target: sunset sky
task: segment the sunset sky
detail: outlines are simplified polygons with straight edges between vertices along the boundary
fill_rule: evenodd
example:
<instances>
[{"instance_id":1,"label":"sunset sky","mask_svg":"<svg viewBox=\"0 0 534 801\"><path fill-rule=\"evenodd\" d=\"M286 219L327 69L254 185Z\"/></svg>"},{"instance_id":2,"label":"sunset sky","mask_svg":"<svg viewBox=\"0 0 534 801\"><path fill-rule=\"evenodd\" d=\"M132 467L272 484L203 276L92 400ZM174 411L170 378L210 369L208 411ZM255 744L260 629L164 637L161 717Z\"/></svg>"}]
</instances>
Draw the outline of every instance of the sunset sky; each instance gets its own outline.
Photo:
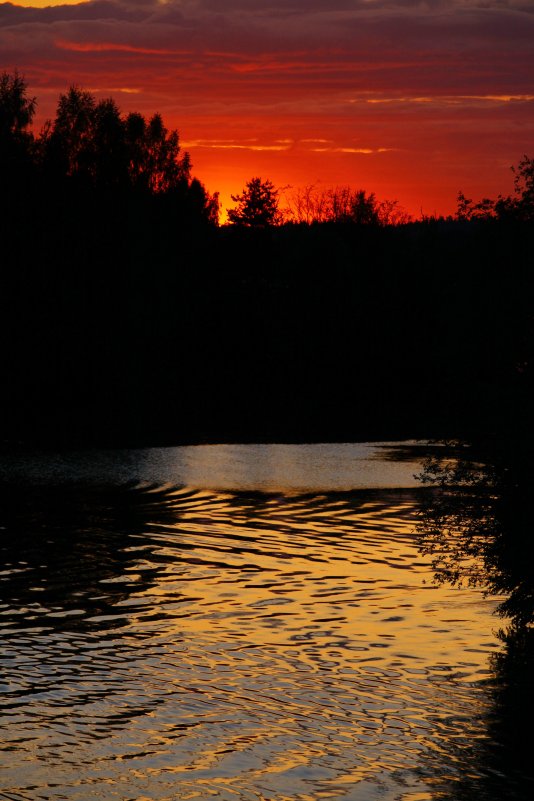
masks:
<instances>
[{"instance_id":1,"label":"sunset sky","mask_svg":"<svg viewBox=\"0 0 534 801\"><path fill-rule=\"evenodd\" d=\"M50 6L48 0L21 0L16 4L0 4L0 70L20 70L39 102L37 126L54 113L58 95L74 83L102 97L114 96L122 111L161 112L168 126L178 128L183 146L191 153L194 173L211 191L220 190L223 208L252 175L270 179L278 186L300 187L315 183L324 187L346 184L376 192L378 198L396 198L413 215L454 212L458 189L475 198L512 192L511 168L525 153L534 157L534 0L167 0L102 0Z\"/></svg>"}]
</instances>

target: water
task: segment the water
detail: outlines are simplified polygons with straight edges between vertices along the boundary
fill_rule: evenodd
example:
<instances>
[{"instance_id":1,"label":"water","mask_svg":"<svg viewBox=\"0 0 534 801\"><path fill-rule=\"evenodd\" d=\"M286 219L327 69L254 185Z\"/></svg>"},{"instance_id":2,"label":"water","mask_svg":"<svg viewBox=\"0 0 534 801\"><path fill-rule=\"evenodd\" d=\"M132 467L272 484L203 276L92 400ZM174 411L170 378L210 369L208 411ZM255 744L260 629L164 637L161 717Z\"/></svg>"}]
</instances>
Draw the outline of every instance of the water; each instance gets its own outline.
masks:
<instances>
[{"instance_id":1,"label":"water","mask_svg":"<svg viewBox=\"0 0 534 801\"><path fill-rule=\"evenodd\" d=\"M405 488L421 486L414 475L421 467L422 454L428 453L429 444L412 441L400 443L270 444L242 445L238 444L210 445L106 451L53 453L48 452L11 454L9 458L0 459L0 479L11 482L16 478L34 484L66 484L83 483L117 485L136 482L187 486L198 489L278 491L282 493L310 490L333 491L368 488Z\"/></svg>"},{"instance_id":2,"label":"water","mask_svg":"<svg viewBox=\"0 0 534 801\"><path fill-rule=\"evenodd\" d=\"M490 657L502 647L493 632L495 601L474 590L435 586L429 558L421 556L414 530L422 492L413 486L422 448L367 445L289 446L218 446L70 456L28 455L3 462L4 487L1 519L0 630L2 635L0 799L175 801L179 799L267 800L420 801L454 796L454 790L469 776L480 798L489 798L493 767L485 758L494 706L494 681Z\"/></svg>"}]
</instances>

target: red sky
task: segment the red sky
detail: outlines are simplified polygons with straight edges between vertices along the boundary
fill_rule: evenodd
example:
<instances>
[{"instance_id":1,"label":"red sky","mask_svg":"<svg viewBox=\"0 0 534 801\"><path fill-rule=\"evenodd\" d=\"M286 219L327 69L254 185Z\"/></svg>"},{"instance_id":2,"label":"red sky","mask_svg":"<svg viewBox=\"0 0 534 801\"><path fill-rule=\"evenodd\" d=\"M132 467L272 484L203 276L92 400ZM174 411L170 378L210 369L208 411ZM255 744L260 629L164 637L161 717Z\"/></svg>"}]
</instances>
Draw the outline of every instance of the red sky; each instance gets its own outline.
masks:
<instances>
[{"instance_id":1,"label":"red sky","mask_svg":"<svg viewBox=\"0 0 534 801\"><path fill-rule=\"evenodd\" d=\"M123 111L161 112L168 126L179 129L183 145L191 154L195 173L211 191L220 190L223 207L231 205L230 199L253 175L271 179L277 186L317 184L325 187L345 184L375 192L379 198L395 198L414 215L454 212L458 189L475 198L512 192L511 167L525 154L534 156L534 0L167 0L101 0L42 8L47 0L21 0L18 5L0 3L0 70L20 70L39 103L39 120L53 115L58 95L74 83L102 97L113 96Z\"/></svg>"}]
</instances>

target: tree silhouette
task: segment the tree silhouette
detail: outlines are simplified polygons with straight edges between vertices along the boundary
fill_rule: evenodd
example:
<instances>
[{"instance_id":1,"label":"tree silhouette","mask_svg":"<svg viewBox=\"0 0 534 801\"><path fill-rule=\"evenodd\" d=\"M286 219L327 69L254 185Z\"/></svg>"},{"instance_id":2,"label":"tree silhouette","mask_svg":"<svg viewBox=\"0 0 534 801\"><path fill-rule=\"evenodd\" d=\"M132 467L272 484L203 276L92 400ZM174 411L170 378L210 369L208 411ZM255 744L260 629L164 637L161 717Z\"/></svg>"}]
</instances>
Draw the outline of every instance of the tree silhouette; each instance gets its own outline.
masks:
<instances>
[{"instance_id":1,"label":"tree silhouette","mask_svg":"<svg viewBox=\"0 0 534 801\"><path fill-rule=\"evenodd\" d=\"M238 204L236 208L227 210L229 221L233 224L251 227L265 227L280 224L282 216L279 207L279 192L271 181L256 177L248 181L241 195L231 195L232 200Z\"/></svg>"},{"instance_id":2,"label":"tree silhouette","mask_svg":"<svg viewBox=\"0 0 534 801\"><path fill-rule=\"evenodd\" d=\"M35 111L36 103L35 98L28 98L25 79L16 72L12 75L6 72L0 73L0 136L3 140L8 137L19 138L27 136L27 128L31 125Z\"/></svg>"},{"instance_id":3,"label":"tree silhouette","mask_svg":"<svg viewBox=\"0 0 534 801\"><path fill-rule=\"evenodd\" d=\"M125 124L125 139L128 156L128 173L132 187L137 189L142 188L148 188L147 168L146 157L146 134L147 124L144 116L138 112L132 112L126 117Z\"/></svg>"},{"instance_id":4,"label":"tree silhouette","mask_svg":"<svg viewBox=\"0 0 534 801\"><path fill-rule=\"evenodd\" d=\"M95 172L93 147L94 119L96 103L94 95L75 86L71 86L66 94L60 95L55 118L50 139L50 144L57 159L58 166L65 171L66 175L71 177L88 178Z\"/></svg>"},{"instance_id":5,"label":"tree silhouette","mask_svg":"<svg viewBox=\"0 0 534 801\"><path fill-rule=\"evenodd\" d=\"M130 193L135 202L150 202L156 195L161 209L166 208L170 214L180 215L184 220L217 224L219 211L218 194L210 195L200 181L192 178L190 155L181 149L178 131L167 129L160 114L156 113L147 120L141 113L133 112L124 117L112 97L98 101L92 93L72 85L67 92L59 97L55 118L46 122L39 136L34 143L32 154L33 164L39 171L49 192L53 186L61 195L68 194L75 187L87 194L94 191ZM15 88L23 97L24 84L16 77L4 76L5 91ZM29 113L25 118L19 113L21 124L31 119L34 101L29 101Z\"/></svg>"},{"instance_id":6,"label":"tree silhouette","mask_svg":"<svg viewBox=\"0 0 534 801\"><path fill-rule=\"evenodd\" d=\"M307 224L320 223L350 223L358 225L398 225L407 223L412 219L399 205L397 200L388 200L378 201L374 193L367 194L363 189L354 190L349 186L340 186L333 188L322 188L311 184L292 192L287 199L287 215L288 221Z\"/></svg>"},{"instance_id":7,"label":"tree silhouette","mask_svg":"<svg viewBox=\"0 0 534 801\"><path fill-rule=\"evenodd\" d=\"M60 96L54 121L44 129L41 143L49 160L55 164L54 169L69 177L85 181L95 186L123 185L145 190L153 194L158 194L188 188L191 178L190 154L181 152L178 131L165 128L161 115L155 113L148 122L141 114L132 113L124 120L114 100L110 98L97 102L92 94L73 85L66 94Z\"/></svg>"},{"instance_id":8,"label":"tree silhouette","mask_svg":"<svg viewBox=\"0 0 534 801\"><path fill-rule=\"evenodd\" d=\"M494 219L496 215L496 205L495 201L489 198L484 198L475 203L472 199L466 197L461 190L457 197L457 219L465 221L470 220L487 220Z\"/></svg>"},{"instance_id":9,"label":"tree silhouette","mask_svg":"<svg viewBox=\"0 0 534 801\"><path fill-rule=\"evenodd\" d=\"M202 184L198 179L193 178L189 186L188 199L190 208L192 213L199 216L212 225L218 225L220 209L219 195L218 191L210 195Z\"/></svg>"},{"instance_id":10,"label":"tree silhouette","mask_svg":"<svg viewBox=\"0 0 534 801\"><path fill-rule=\"evenodd\" d=\"M436 582L479 587L488 593L502 596L496 611L502 616L509 618L513 630L529 627L534 623L534 579L531 569L534 548L530 529L531 491L533 478L532 455L532 431L521 429L522 441L516 441L515 436L469 446L456 443L444 443L443 453L428 458L418 479L424 484L439 491L425 496L418 525L421 552L432 556Z\"/></svg>"},{"instance_id":11,"label":"tree silhouette","mask_svg":"<svg viewBox=\"0 0 534 801\"><path fill-rule=\"evenodd\" d=\"M178 134L176 130L168 131L164 125L161 115L155 114L150 120L146 129L146 142L145 157L147 163L145 173L148 177L148 185L150 190L155 193L169 191L175 189L181 184L189 182L191 165L188 152L181 155Z\"/></svg>"},{"instance_id":12,"label":"tree silhouette","mask_svg":"<svg viewBox=\"0 0 534 801\"><path fill-rule=\"evenodd\" d=\"M534 159L525 154L516 167L512 165L511 169L514 174L514 195L504 196L500 194L496 201L489 198L484 198L476 203L471 199L467 198L461 190L458 194L458 204L456 216L458 220L517 220L530 221L534 220Z\"/></svg>"},{"instance_id":13,"label":"tree silhouette","mask_svg":"<svg viewBox=\"0 0 534 801\"><path fill-rule=\"evenodd\" d=\"M0 73L0 179L4 185L21 184L21 179L25 178L31 169L31 150L33 143L33 137L29 128L32 122L36 106L36 99L28 97L26 81L15 71L13 76L6 72Z\"/></svg>"},{"instance_id":14,"label":"tree silhouette","mask_svg":"<svg viewBox=\"0 0 534 801\"><path fill-rule=\"evenodd\" d=\"M518 216L522 219L530 220L534 220L534 159L524 155L517 167L511 167L514 174L514 180L515 202Z\"/></svg>"},{"instance_id":15,"label":"tree silhouette","mask_svg":"<svg viewBox=\"0 0 534 801\"><path fill-rule=\"evenodd\" d=\"M114 100L110 98L101 101L96 105L93 115L93 141L92 146L94 158L94 183L105 186L124 186L129 183L127 147L125 133L125 123L121 117L119 109Z\"/></svg>"}]
</instances>

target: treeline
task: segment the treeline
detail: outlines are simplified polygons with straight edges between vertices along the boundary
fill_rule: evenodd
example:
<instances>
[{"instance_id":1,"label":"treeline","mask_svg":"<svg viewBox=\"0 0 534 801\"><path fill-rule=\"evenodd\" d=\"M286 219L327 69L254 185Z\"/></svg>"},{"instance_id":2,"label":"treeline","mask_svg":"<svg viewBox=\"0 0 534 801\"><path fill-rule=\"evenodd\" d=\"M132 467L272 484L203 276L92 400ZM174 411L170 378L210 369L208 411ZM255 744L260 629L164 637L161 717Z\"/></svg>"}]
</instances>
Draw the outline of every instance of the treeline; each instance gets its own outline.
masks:
<instances>
[{"instance_id":1,"label":"treeline","mask_svg":"<svg viewBox=\"0 0 534 801\"><path fill-rule=\"evenodd\" d=\"M317 224L330 222L385 226L406 224L413 221L412 216L405 211L397 200L379 200L373 192L369 193L363 189L355 189L347 185L325 188L314 185L308 185L290 192L286 198L287 220L291 222L310 224Z\"/></svg>"},{"instance_id":2,"label":"treeline","mask_svg":"<svg viewBox=\"0 0 534 801\"><path fill-rule=\"evenodd\" d=\"M511 168L514 175L514 194L505 196L499 195L497 199L486 198L476 201L466 197L461 190L458 195L458 204L456 218L464 221L483 220L495 220L500 221L519 220L529 222L534 222L534 159L524 155L517 165Z\"/></svg>"},{"instance_id":3,"label":"treeline","mask_svg":"<svg viewBox=\"0 0 534 801\"><path fill-rule=\"evenodd\" d=\"M17 73L4 73L0 76L0 204L4 214L32 210L34 205L65 206L80 199L84 208L94 202L128 203L128 207L154 205L175 215L175 221L216 223L218 218L218 197L208 193L200 181L192 176L189 154L181 150L178 132L166 128L160 115L156 113L148 119L136 111L123 116L112 98L98 101L91 93L74 86L59 97L55 118L47 121L38 135L31 130L36 108L36 99L29 96L26 81Z\"/></svg>"},{"instance_id":4,"label":"treeline","mask_svg":"<svg viewBox=\"0 0 534 801\"><path fill-rule=\"evenodd\" d=\"M255 178L236 201L237 225L215 226L217 201L194 178L176 132L166 130L159 116L121 115L112 101L100 101L76 87L60 97L55 118L36 136L30 130L36 106L20 76L7 76L0 82L0 442L29 445L122 445L234 440L349 440L422 436L463 436L512 427L521 432L531 427L534 373L533 274L534 225L519 214L481 224L475 220L424 220L401 225L382 224L374 215L379 201L360 190L328 195L327 201L340 212L334 219L318 220L314 197L301 199L313 216L300 224L280 225L255 219L256 210L278 210L278 192L271 206L263 202L265 183Z\"/></svg>"},{"instance_id":5,"label":"treeline","mask_svg":"<svg viewBox=\"0 0 534 801\"><path fill-rule=\"evenodd\" d=\"M52 445L142 445L208 441L351 441L387 438L485 436L496 429L514 429L521 438L532 425L534 334L532 319L534 280L531 263L534 230L522 224L479 226L433 222L382 228L371 226L286 226L261 229L234 226L179 233L154 219L148 237L140 219L125 239L114 232L103 242L101 225L89 229L85 221L59 232L45 216L2 232L2 262L0 296L0 438L8 443Z\"/></svg>"},{"instance_id":6,"label":"treeline","mask_svg":"<svg viewBox=\"0 0 534 801\"><path fill-rule=\"evenodd\" d=\"M348 186L322 187L313 184L295 189L280 190L270 181L256 177L248 181L241 194L230 196L236 204L235 208L227 210L230 223L250 227L261 227L288 224L312 225L325 224L375 226L405 225L415 221L396 200L379 200L374 193ZM449 220L463 222L486 221L515 221L534 222L534 160L525 155L516 167L511 168L514 174L514 195L500 196L495 200L488 198L477 201L467 198L463 192L459 191L456 215L447 217L421 217L421 221Z\"/></svg>"},{"instance_id":7,"label":"treeline","mask_svg":"<svg viewBox=\"0 0 534 801\"><path fill-rule=\"evenodd\" d=\"M363 189L355 189L349 186L323 187L309 185L294 189L280 190L269 180L263 180L259 177L253 177L246 185L241 194L230 196L237 206L227 210L229 224L251 227L280 226L286 224L312 225L323 224L381 226L407 224L413 219L396 201L385 200L379 201L374 193L369 193Z\"/></svg>"},{"instance_id":8,"label":"treeline","mask_svg":"<svg viewBox=\"0 0 534 801\"><path fill-rule=\"evenodd\" d=\"M113 206L116 224L122 208L125 217L142 208L149 216L155 209L175 226L218 225L220 212L218 193L210 194L199 180L193 177L190 156L181 149L178 131L167 129L159 113L148 118L136 111L123 116L113 98L97 100L92 93L75 86L59 97L54 119L47 120L39 133L35 135L32 126L36 110L36 98L30 97L25 79L15 71L0 73L0 210L5 217L39 205L56 206L62 212L78 202L84 211L96 203ZM379 200L374 193L348 186L324 187L314 185L280 190L270 181L256 177L248 181L241 194L231 196L237 206L227 210L230 224L248 227L278 226L285 224L348 224L382 226L407 224L414 220L395 200ZM514 194L474 201L460 191L455 219L459 221L502 220L534 221L534 160L525 155L514 169Z\"/></svg>"}]
</instances>

